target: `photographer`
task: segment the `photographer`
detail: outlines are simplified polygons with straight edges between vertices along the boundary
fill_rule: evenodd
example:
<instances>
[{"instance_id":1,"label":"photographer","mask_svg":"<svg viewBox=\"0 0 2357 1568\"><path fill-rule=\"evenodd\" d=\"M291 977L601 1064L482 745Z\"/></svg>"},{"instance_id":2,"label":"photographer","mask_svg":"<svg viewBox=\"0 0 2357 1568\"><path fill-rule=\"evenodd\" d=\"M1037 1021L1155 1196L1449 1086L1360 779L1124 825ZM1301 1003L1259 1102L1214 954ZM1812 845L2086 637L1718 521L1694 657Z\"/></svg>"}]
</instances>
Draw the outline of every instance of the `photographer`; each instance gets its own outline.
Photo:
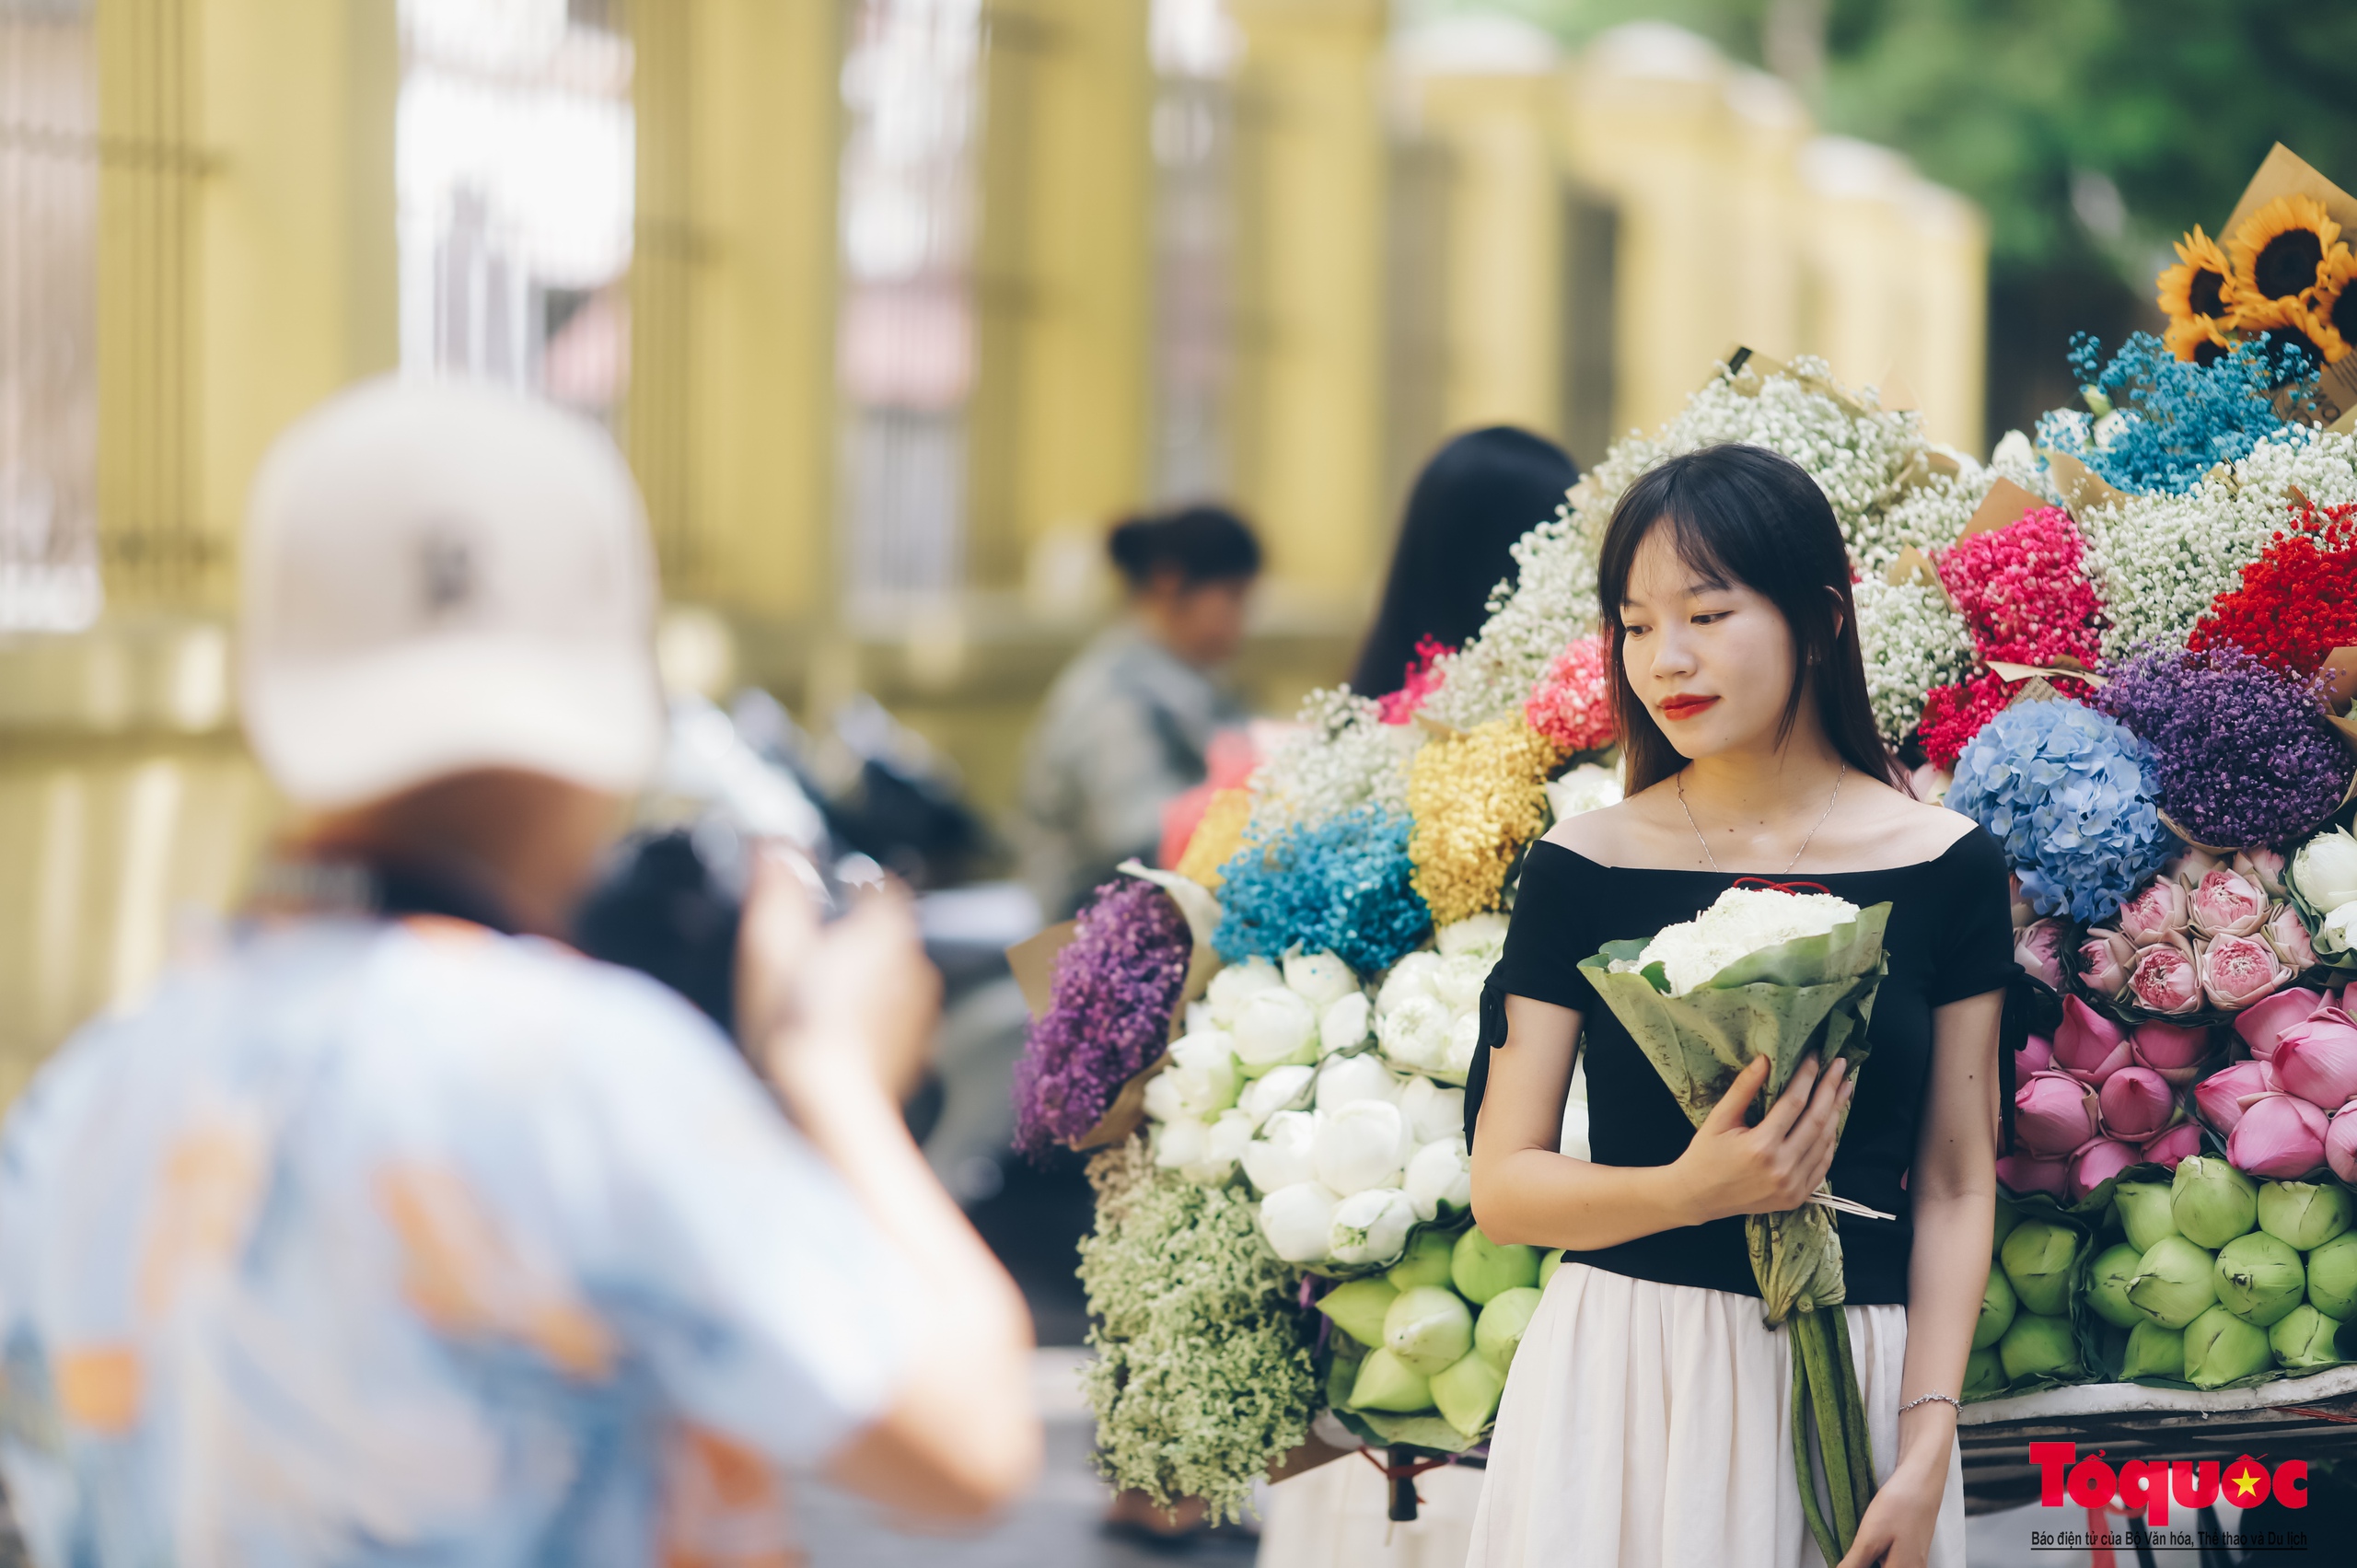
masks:
<instances>
[{"instance_id":1,"label":"photographer","mask_svg":"<svg viewBox=\"0 0 2357 1568\"><path fill-rule=\"evenodd\" d=\"M1028 1484L1040 1444L1026 1383L1031 1329L1017 1293L924 1167L896 1108L921 1062L938 990L904 900L878 896L824 927L793 863L772 855L757 875L740 940L737 1027L768 1086L700 1013L647 979L583 958L555 939L658 746L662 721L649 637L656 589L636 491L604 434L562 412L482 387L382 382L338 397L283 436L257 480L245 546L240 700L253 749L305 818L229 948L168 975L141 1008L89 1026L41 1072L0 1133L0 1320L9 1400L0 1466L39 1562L324 1562L397 1554L474 1562L780 1562L793 1548L785 1478L806 1468L893 1508L942 1520L984 1516Z\"/></svg>"}]
</instances>

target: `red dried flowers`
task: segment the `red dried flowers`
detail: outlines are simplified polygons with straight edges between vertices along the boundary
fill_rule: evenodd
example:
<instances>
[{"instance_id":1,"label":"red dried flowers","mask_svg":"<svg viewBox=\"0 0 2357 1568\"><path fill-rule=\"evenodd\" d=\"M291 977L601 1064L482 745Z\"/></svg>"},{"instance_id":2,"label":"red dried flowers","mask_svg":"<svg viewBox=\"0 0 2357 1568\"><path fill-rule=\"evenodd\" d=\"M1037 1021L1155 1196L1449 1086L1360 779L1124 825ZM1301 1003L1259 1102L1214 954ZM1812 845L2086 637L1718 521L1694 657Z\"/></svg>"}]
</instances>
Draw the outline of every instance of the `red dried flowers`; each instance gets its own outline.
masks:
<instances>
[{"instance_id":1,"label":"red dried flowers","mask_svg":"<svg viewBox=\"0 0 2357 1568\"><path fill-rule=\"evenodd\" d=\"M1395 726L1408 724L1441 682L1441 673L1435 667L1440 658L1455 650L1428 634L1420 637L1415 646L1415 657L1405 671L1401 687L1377 699L1379 722Z\"/></svg>"},{"instance_id":2,"label":"red dried flowers","mask_svg":"<svg viewBox=\"0 0 2357 1568\"><path fill-rule=\"evenodd\" d=\"M1966 682L1933 689L1927 694L1917 737L1929 761L1941 769L1953 771L1963 749L1994 715L2008 706L2023 681L2009 681L1993 671L1985 671ZM2084 682L2058 676L2050 683L2066 696L2082 697L2091 689Z\"/></svg>"},{"instance_id":3,"label":"red dried flowers","mask_svg":"<svg viewBox=\"0 0 2357 1568\"><path fill-rule=\"evenodd\" d=\"M2084 544L2068 514L2057 506L2037 508L2003 527L1965 538L1938 556L1935 565L1943 584L1966 622L1976 651L1982 659L2046 667L2066 657L2092 668L2100 653L2101 605L2084 570Z\"/></svg>"},{"instance_id":4,"label":"red dried flowers","mask_svg":"<svg viewBox=\"0 0 2357 1568\"><path fill-rule=\"evenodd\" d=\"M2300 676L2314 675L2335 647L2357 645L2357 505L2323 507L2297 505L2288 531L2278 532L2258 560L2243 568L2241 587L2221 595L2189 638L2189 647L2198 652L2231 643L2278 669Z\"/></svg>"}]
</instances>

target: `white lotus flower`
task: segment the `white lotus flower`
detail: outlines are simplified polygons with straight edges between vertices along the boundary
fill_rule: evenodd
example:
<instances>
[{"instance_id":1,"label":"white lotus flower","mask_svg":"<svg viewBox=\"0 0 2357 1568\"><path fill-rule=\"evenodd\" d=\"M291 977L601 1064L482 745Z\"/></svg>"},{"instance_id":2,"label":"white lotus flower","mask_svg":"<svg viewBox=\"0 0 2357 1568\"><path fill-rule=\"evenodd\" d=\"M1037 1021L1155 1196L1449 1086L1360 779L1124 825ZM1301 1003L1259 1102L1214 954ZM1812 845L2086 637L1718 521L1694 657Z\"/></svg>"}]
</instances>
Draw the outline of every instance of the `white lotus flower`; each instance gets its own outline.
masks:
<instances>
[{"instance_id":1,"label":"white lotus flower","mask_svg":"<svg viewBox=\"0 0 2357 1568\"><path fill-rule=\"evenodd\" d=\"M1281 1188L1315 1181L1314 1144L1323 1118L1315 1111L1283 1110L1271 1117L1256 1138L1247 1144L1240 1158L1244 1172L1256 1191L1266 1195Z\"/></svg>"},{"instance_id":2,"label":"white lotus flower","mask_svg":"<svg viewBox=\"0 0 2357 1568\"><path fill-rule=\"evenodd\" d=\"M1271 1191L1260 1203L1260 1221L1262 1232L1278 1258L1296 1265L1326 1261L1330 1255L1334 1216L1340 1201L1337 1195L1314 1181L1295 1183Z\"/></svg>"},{"instance_id":3,"label":"white lotus flower","mask_svg":"<svg viewBox=\"0 0 2357 1568\"><path fill-rule=\"evenodd\" d=\"M1625 797L1617 772L1594 763L1584 763L1568 771L1545 785L1552 815L1559 820L1619 803Z\"/></svg>"},{"instance_id":4,"label":"white lotus flower","mask_svg":"<svg viewBox=\"0 0 2357 1568\"><path fill-rule=\"evenodd\" d=\"M1434 933L1437 951L1445 958L1475 953L1493 953L1502 947L1508 929L1508 916L1499 912L1484 912L1441 927Z\"/></svg>"},{"instance_id":5,"label":"white lotus flower","mask_svg":"<svg viewBox=\"0 0 2357 1568\"><path fill-rule=\"evenodd\" d=\"M1437 953L1419 951L1403 956L1387 975L1377 995L1376 1009L1378 1017L1412 996L1430 996L1434 994L1433 979L1444 961Z\"/></svg>"},{"instance_id":6,"label":"white lotus flower","mask_svg":"<svg viewBox=\"0 0 2357 1568\"><path fill-rule=\"evenodd\" d=\"M2314 908L2339 915L2341 906L2357 903L2357 841L2346 830L2335 829L2318 833L2298 848L2291 869L2300 893Z\"/></svg>"},{"instance_id":7,"label":"white lotus flower","mask_svg":"<svg viewBox=\"0 0 2357 1568\"><path fill-rule=\"evenodd\" d=\"M1478 1013L1468 1012L1458 1015L1452 1026L1435 1075L1445 1082L1462 1084L1468 1076L1479 1042L1480 1020Z\"/></svg>"},{"instance_id":8,"label":"white lotus flower","mask_svg":"<svg viewBox=\"0 0 2357 1568\"><path fill-rule=\"evenodd\" d=\"M1386 1263L1402 1253L1416 1215L1407 1194L1396 1187L1373 1188L1344 1197L1332 1211L1328 1245L1336 1261L1347 1264Z\"/></svg>"},{"instance_id":9,"label":"white lotus flower","mask_svg":"<svg viewBox=\"0 0 2357 1568\"><path fill-rule=\"evenodd\" d=\"M1445 1209L1451 1214L1470 1206L1470 1169L1461 1132L1425 1143L1408 1162L1402 1184L1419 1221L1431 1222Z\"/></svg>"},{"instance_id":10,"label":"white lotus flower","mask_svg":"<svg viewBox=\"0 0 2357 1568\"><path fill-rule=\"evenodd\" d=\"M1248 1071L1260 1070L1289 1062L1309 1062L1317 1059L1318 1016L1310 1003L1289 989L1278 988L1260 991L1241 1004L1231 1028L1237 1057Z\"/></svg>"},{"instance_id":11,"label":"white lotus flower","mask_svg":"<svg viewBox=\"0 0 2357 1568\"><path fill-rule=\"evenodd\" d=\"M1290 953L1283 959L1283 974L1287 987L1320 1009L1358 990L1357 976L1336 954L1322 952Z\"/></svg>"},{"instance_id":12,"label":"white lotus flower","mask_svg":"<svg viewBox=\"0 0 2357 1568\"><path fill-rule=\"evenodd\" d=\"M1237 1103L1255 1129L1278 1111L1306 1107L1314 1092L1315 1069L1307 1065L1289 1064L1274 1068L1246 1086Z\"/></svg>"},{"instance_id":13,"label":"white lotus flower","mask_svg":"<svg viewBox=\"0 0 2357 1568\"><path fill-rule=\"evenodd\" d=\"M1464 1118L1464 1090L1441 1086L1427 1077L1418 1076L1410 1079L1403 1088L1399 1102L1417 1143L1422 1144L1454 1134L1461 1135Z\"/></svg>"},{"instance_id":14,"label":"white lotus flower","mask_svg":"<svg viewBox=\"0 0 2357 1568\"><path fill-rule=\"evenodd\" d=\"M1215 1029L1219 1027L1205 1001L1198 999L1186 1003L1183 1012L1183 1033L1198 1033Z\"/></svg>"},{"instance_id":15,"label":"white lotus flower","mask_svg":"<svg viewBox=\"0 0 2357 1568\"><path fill-rule=\"evenodd\" d=\"M1397 1004L1379 1009L1376 1031L1382 1053L1401 1067L1430 1072L1441 1066L1454 1014L1446 1004L1427 993L1407 995Z\"/></svg>"},{"instance_id":16,"label":"white lotus flower","mask_svg":"<svg viewBox=\"0 0 2357 1568\"><path fill-rule=\"evenodd\" d=\"M1344 1197L1369 1188L1397 1186L1411 1143L1405 1119L1396 1104L1382 1100L1358 1100L1324 1116L1314 1147L1314 1162L1319 1182Z\"/></svg>"},{"instance_id":17,"label":"white lotus flower","mask_svg":"<svg viewBox=\"0 0 2357 1568\"><path fill-rule=\"evenodd\" d=\"M1234 1177L1240 1157L1252 1140L1253 1124L1244 1111L1232 1109L1222 1112L1208 1127L1202 1156L1180 1167L1180 1176L1202 1186L1220 1186Z\"/></svg>"},{"instance_id":18,"label":"white lotus flower","mask_svg":"<svg viewBox=\"0 0 2357 1568\"><path fill-rule=\"evenodd\" d=\"M1320 1051L1325 1054L1353 1051L1364 1044L1368 1036L1372 1016L1372 1004L1364 992L1354 990L1329 1005L1322 1014L1320 1024Z\"/></svg>"},{"instance_id":19,"label":"white lotus flower","mask_svg":"<svg viewBox=\"0 0 2357 1568\"><path fill-rule=\"evenodd\" d=\"M1144 1113L1151 1120L1159 1122L1188 1118L1190 1114L1183 1099L1180 1083L1173 1071L1167 1068L1148 1080L1144 1087L1143 1100Z\"/></svg>"},{"instance_id":20,"label":"white lotus flower","mask_svg":"<svg viewBox=\"0 0 2357 1568\"><path fill-rule=\"evenodd\" d=\"M1239 1078L1232 1038L1225 1031L1213 1030L1183 1036L1170 1047L1172 1065L1156 1077L1172 1079L1178 1105L1186 1115L1206 1120L1236 1103Z\"/></svg>"},{"instance_id":21,"label":"white lotus flower","mask_svg":"<svg viewBox=\"0 0 2357 1568\"><path fill-rule=\"evenodd\" d=\"M1353 1102L1372 1099L1397 1104L1405 1086L1375 1054L1328 1058L1318 1065L1316 1093L1317 1109L1331 1113Z\"/></svg>"},{"instance_id":22,"label":"white lotus flower","mask_svg":"<svg viewBox=\"0 0 2357 1568\"><path fill-rule=\"evenodd\" d=\"M2357 900L2353 900L2331 910L2321 923L2318 938L2328 947L2345 950L2357 946Z\"/></svg>"},{"instance_id":23,"label":"white lotus flower","mask_svg":"<svg viewBox=\"0 0 2357 1568\"><path fill-rule=\"evenodd\" d=\"M1208 1149L1209 1126L1204 1121L1191 1118L1178 1118L1158 1123L1154 1130L1152 1143L1155 1164L1161 1168L1178 1170L1203 1160Z\"/></svg>"},{"instance_id":24,"label":"white lotus flower","mask_svg":"<svg viewBox=\"0 0 2357 1568\"><path fill-rule=\"evenodd\" d=\"M1246 1001L1258 993L1283 987L1283 977L1276 966L1264 958L1255 957L1220 970L1210 981L1204 1001L1213 1018L1224 1027L1231 1026Z\"/></svg>"},{"instance_id":25,"label":"white lotus flower","mask_svg":"<svg viewBox=\"0 0 2357 1568\"><path fill-rule=\"evenodd\" d=\"M1792 894L1775 889L1733 888L1723 893L1694 920L1662 928L1635 959L1613 959L1613 972L1637 973L1656 961L1663 963L1672 996L1684 996L1736 960L1764 948L1805 936L1823 935L1859 915L1859 907L1833 894Z\"/></svg>"},{"instance_id":26,"label":"white lotus flower","mask_svg":"<svg viewBox=\"0 0 2357 1568\"><path fill-rule=\"evenodd\" d=\"M1495 950L1462 954L1445 959L1432 980L1433 994L1454 1011L1468 1012L1478 1008L1481 992L1497 957Z\"/></svg>"}]
</instances>

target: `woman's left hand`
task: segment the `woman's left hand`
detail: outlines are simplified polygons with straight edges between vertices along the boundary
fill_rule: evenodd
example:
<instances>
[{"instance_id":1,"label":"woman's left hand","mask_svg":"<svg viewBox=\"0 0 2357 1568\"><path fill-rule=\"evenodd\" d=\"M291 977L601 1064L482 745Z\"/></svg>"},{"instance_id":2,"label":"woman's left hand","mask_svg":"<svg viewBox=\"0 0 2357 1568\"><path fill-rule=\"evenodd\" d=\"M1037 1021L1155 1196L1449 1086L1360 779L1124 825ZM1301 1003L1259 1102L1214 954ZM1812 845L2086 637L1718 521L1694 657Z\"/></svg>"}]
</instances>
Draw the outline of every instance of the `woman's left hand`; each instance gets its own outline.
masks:
<instances>
[{"instance_id":1,"label":"woman's left hand","mask_svg":"<svg viewBox=\"0 0 2357 1568\"><path fill-rule=\"evenodd\" d=\"M1923 1568L1945 1494L1947 1472L1944 1453L1942 1464L1935 1469L1904 1460L1877 1491L1862 1519L1852 1546L1837 1568Z\"/></svg>"}]
</instances>

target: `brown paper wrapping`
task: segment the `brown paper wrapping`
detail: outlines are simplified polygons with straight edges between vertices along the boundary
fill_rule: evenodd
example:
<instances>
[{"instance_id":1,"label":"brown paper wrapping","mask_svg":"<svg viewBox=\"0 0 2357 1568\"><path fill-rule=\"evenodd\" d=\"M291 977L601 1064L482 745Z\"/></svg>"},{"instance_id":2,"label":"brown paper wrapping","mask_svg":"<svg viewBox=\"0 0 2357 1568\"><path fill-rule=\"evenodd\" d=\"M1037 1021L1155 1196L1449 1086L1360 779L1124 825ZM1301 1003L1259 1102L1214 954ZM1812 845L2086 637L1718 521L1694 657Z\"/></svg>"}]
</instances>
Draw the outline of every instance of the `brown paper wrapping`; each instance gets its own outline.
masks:
<instances>
[{"instance_id":1,"label":"brown paper wrapping","mask_svg":"<svg viewBox=\"0 0 2357 1568\"><path fill-rule=\"evenodd\" d=\"M1995 481L1958 537L1969 537L2003 528L2048 505L2044 499L2010 480L2001 477Z\"/></svg>"},{"instance_id":2,"label":"brown paper wrapping","mask_svg":"<svg viewBox=\"0 0 2357 1568\"><path fill-rule=\"evenodd\" d=\"M2044 453L2068 511L2075 520L2082 519L2092 510L2119 503L2130 498L2070 454L2049 450Z\"/></svg>"}]
</instances>

